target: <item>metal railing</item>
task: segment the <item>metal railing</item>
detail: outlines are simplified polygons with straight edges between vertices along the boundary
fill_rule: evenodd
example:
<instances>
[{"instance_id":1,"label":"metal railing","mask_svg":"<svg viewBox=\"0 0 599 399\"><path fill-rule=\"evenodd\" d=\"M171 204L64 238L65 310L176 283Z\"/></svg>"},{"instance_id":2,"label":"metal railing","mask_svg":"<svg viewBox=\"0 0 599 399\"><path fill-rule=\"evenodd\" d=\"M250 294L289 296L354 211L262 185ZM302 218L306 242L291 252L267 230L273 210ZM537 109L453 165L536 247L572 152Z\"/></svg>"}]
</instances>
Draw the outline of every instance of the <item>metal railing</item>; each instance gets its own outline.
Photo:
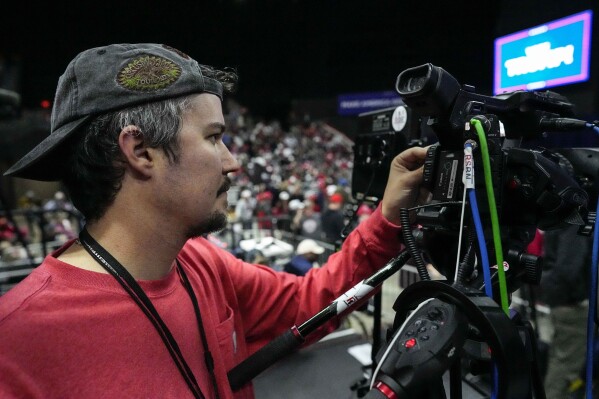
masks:
<instances>
[{"instance_id":1,"label":"metal railing","mask_svg":"<svg viewBox=\"0 0 599 399\"><path fill-rule=\"evenodd\" d=\"M77 236L83 225L83 217L79 212L68 210L19 209L11 211L12 222L18 228L27 232L23 241L16 239L7 246L0 250L0 294L6 291L6 286L11 286L25 277L43 261L44 257L62 245L69 237L57 239L48 233L48 227L54 221L64 218L68 219L73 228L73 234ZM290 226L290 218L287 216L252 218L251 228L242 229L242 223L237 221L231 221L226 228L213 235L219 240L223 242L225 249L240 256L240 241L251 239L258 240L271 237L289 244L294 249L285 255L265 260L266 265L279 270L294 255L295 249L300 242L307 237L297 234L288 229L283 229L279 226ZM319 256L318 263L322 265L336 249L334 244L320 240L314 240L326 250ZM6 216L5 211L0 211L0 216Z\"/></svg>"},{"instance_id":2,"label":"metal railing","mask_svg":"<svg viewBox=\"0 0 599 399\"><path fill-rule=\"evenodd\" d=\"M0 216L6 217L10 227L14 233L14 238L0 240L0 293L6 292L7 288L24 278L36 267L41 263L45 256L59 247L70 238L77 236L82 226L82 215L75 210L55 209L50 210L38 209L18 209L8 212L0 209ZM62 232L57 228L59 224L63 227Z\"/></svg>"}]
</instances>

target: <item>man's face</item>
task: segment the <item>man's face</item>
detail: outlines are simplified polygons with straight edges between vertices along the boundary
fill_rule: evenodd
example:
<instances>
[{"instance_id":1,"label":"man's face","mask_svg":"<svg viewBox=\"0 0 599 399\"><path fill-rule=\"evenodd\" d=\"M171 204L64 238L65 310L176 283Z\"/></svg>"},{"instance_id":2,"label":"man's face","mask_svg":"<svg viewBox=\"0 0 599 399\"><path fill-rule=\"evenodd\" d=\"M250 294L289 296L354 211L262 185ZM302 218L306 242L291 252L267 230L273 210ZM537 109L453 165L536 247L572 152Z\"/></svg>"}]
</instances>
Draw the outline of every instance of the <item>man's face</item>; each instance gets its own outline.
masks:
<instances>
[{"instance_id":1,"label":"man's face","mask_svg":"<svg viewBox=\"0 0 599 399\"><path fill-rule=\"evenodd\" d=\"M200 94L193 98L191 107L183 114L182 127L179 135L180 153L178 163L169 163L165 156L162 160L164 167L159 171L160 192L163 199L160 205L170 217L168 221L185 227L185 233L188 238L194 237L224 228L227 222L227 192L231 184L226 174L239 169L239 165L222 141L222 137L225 127L220 98L211 94Z\"/></svg>"}]
</instances>

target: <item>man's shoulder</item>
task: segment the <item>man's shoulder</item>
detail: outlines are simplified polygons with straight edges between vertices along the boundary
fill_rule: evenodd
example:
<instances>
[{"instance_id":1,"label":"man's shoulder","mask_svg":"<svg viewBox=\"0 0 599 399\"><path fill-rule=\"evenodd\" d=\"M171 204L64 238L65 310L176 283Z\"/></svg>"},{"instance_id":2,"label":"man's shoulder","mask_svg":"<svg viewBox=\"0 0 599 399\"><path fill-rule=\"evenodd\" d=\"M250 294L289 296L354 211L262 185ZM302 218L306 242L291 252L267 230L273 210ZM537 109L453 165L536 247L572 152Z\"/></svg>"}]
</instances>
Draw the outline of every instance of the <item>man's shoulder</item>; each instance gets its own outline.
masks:
<instances>
[{"instance_id":1,"label":"man's shoulder","mask_svg":"<svg viewBox=\"0 0 599 399\"><path fill-rule=\"evenodd\" d=\"M51 276L42 269L42 265L37 267L40 268L35 270L24 279L0 297L0 325L12 315L32 302L44 290L51 278Z\"/></svg>"},{"instance_id":2,"label":"man's shoulder","mask_svg":"<svg viewBox=\"0 0 599 399\"><path fill-rule=\"evenodd\" d=\"M193 267L226 267L235 257L228 249L223 247L224 243L220 241L216 242L205 237L197 237L187 241L179 253L179 256L181 260Z\"/></svg>"}]
</instances>

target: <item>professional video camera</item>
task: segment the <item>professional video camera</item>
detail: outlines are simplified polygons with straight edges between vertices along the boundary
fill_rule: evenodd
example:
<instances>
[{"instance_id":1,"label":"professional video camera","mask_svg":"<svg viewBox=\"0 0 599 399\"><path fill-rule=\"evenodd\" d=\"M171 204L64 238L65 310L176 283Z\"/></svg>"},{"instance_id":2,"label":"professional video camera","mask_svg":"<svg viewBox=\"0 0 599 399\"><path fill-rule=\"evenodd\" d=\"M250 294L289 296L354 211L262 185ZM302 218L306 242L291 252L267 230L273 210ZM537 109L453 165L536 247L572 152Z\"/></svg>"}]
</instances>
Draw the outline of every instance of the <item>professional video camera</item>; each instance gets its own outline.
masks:
<instances>
[{"instance_id":1,"label":"professional video camera","mask_svg":"<svg viewBox=\"0 0 599 399\"><path fill-rule=\"evenodd\" d=\"M473 146L475 188L484 188L486 184L479 136L470 122L473 117L482 125L488 149L490 168L490 178L501 228L501 238L507 255L512 291L518 289L518 282L538 283L540 276L540 262L523 251L534 237L536 227L546 230L569 224L585 225L587 194L568 171L559 164L564 155L544 149L531 149L519 148L522 139L538 138L544 131L578 129L585 127L584 121L572 119L574 106L564 97L551 91L540 92L518 91L493 97L477 94L472 86L460 85L454 77L444 70L429 63L402 71L397 79L396 88L409 111L409 140L390 138L393 133L360 135L355 150L355 169L365 166L374 156L363 149L384 149L385 164L379 161L380 168L388 169L391 159L409 146L408 142L416 144L414 126L424 126L436 135L439 142L429 148L424 169L424 184L432 193L432 205L417 210L416 222L422 227L416 237L425 254L440 272L451 279L455 270L455 262L451 262L461 250L452 239L460 232L460 205L465 189L462 179L464 168L464 143L469 140ZM388 171L380 170L376 176L369 171L355 170L352 192L364 198L373 193L373 180L386 180ZM482 220L487 223L490 219L486 190L476 190Z\"/></svg>"},{"instance_id":2,"label":"professional video camera","mask_svg":"<svg viewBox=\"0 0 599 399\"><path fill-rule=\"evenodd\" d=\"M539 283L542 260L525 252L537 228L552 229L568 223L581 225L583 233L590 234L593 214L587 211L588 194L564 166L589 163L567 151L553 153L547 150L520 148L518 140L534 137L544 131L587 128L594 125L572 118L573 106L564 97L548 91L536 93L521 91L493 97L476 94L471 86L462 86L443 69L428 64L406 70L399 75L396 87L407 108L399 114L402 128L390 130L392 114L387 110L366 116L373 131L356 139L354 167L354 178L351 189L358 201L381 197L382 184L373 184L374 180L386 182L390 161L408 146L425 144L414 135L422 122L437 135L438 143L429 147L424 168L424 182L433 194L431 203L401 211L405 250L374 274L353 287L307 321L288 330L228 372L229 383L235 392L269 366L300 347L308 335L332 318L354 310L378 290L382 282L399 270L410 258L416 266L421 280L404 289L393 306L396 316L385 345L378 351L373 338L373 353L377 353L368 387L359 382L354 388L359 398L446 399L443 376L448 369L451 399L461 398L463 376L468 373L486 376L498 399L538 398L545 398L536 355L536 335L530 323L508 308L508 292L512 293L524 282ZM586 152L583 157L594 157L593 165L589 167L585 187L594 186L599 165L597 154ZM448 278L443 281L431 281L422 255ZM394 137L394 132L405 129L409 137ZM473 216L464 217L467 202ZM488 261L495 256L495 267ZM507 255L503 262L503 247Z\"/></svg>"},{"instance_id":3,"label":"professional video camera","mask_svg":"<svg viewBox=\"0 0 599 399\"><path fill-rule=\"evenodd\" d=\"M580 187L575 176L564 165L577 160L576 151L553 152L543 148L533 149L520 148L523 140L537 138L545 131L564 131L593 127L584 121L573 119L573 106L565 97L550 91L539 92L519 91L491 97L475 93L473 87L461 84L442 68L427 64L401 71L395 87L416 120L425 122L438 138L438 143L428 148L424 169L424 184L432 194L432 202L416 209L415 218L410 219L407 209L403 210L402 226L418 226L412 230L404 228L404 240L422 281L406 288L395 302L396 320L388 335L388 343L377 355L379 366L372 377L368 397L445 398L441 375L451 367L452 398L461 396L461 367L492 375L495 368L495 390L500 398L529 398L533 388L537 397L545 397L537 366L535 334L530 324L508 309L508 297L524 283L539 284L543 261L525 251L537 228L547 230L570 224L581 225L581 234L590 234L595 215L587 211L588 193ZM448 279L442 282L430 281L425 263L430 263ZM472 216L465 216L464 209L466 204L473 209ZM484 265L490 259L495 259L495 266ZM363 187L353 187L353 192L364 192ZM362 148L368 148L370 143L361 142ZM385 154L390 158L398 154Z\"/></svg>"},{"instance_id":4,"label":"professional video camera","mask_svg":"<svg viewBox=\"0 0 599 399\"><path fill-rule=\"evenodd\" d=\"M462 199L465 188L461 181L464 168L464 142L471 141L473 145L475 188L482 188L486 186L480 139L470 121L473 117L481 122L488 147L491 180L495 199L510 276L524 278L525 282L538 283L540 276L540 263L524 253L527 244L533 239L536 226L544 230L559 227L566 223L583 225L586 214L587 193L579 187L573 176L560 166L558 155L547 150L518 148L519 140L537 137L546 130L569 129L580 125L580 121L569 118L573 116L573 106L565 97L549 91L541 92L519 91L493 97L476 94L471 86L461 86L455 78L441 68L428 64L405 70L398 76L396 88L405 103L418 114L428 118L428 124L438 136L438 144L429 149L424 169L424 183L432 193L433 202L440 205L418 209L417 222L423 226L422 239L424 248L434 248L434 252L426 250L434 265L450 279L455 267L447 261L460 249L447 237L457 234L460 222L459 207L444 203ZM491 220L485 189L476 191L482 222ZM517 279L512 278L512 291L518 288Z\"/></svg>"}]
</instances>

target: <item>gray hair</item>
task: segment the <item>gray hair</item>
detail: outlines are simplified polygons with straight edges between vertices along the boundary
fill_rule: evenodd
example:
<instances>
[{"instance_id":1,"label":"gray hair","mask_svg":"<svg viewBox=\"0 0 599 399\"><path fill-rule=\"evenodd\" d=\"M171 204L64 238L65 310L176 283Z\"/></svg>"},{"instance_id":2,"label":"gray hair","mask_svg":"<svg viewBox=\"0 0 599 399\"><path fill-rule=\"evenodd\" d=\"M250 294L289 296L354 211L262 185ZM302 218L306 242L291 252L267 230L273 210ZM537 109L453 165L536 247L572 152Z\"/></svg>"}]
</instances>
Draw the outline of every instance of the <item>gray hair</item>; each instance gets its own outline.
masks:
<instances>
[{"instance_id":1,"label":"gray hair","mask_svg":"<svg viewBox=\"0 0 599 399\"><path fill-rule=\"evenodd\" d=\"M178 136L182 123L183 113L190 108L192 95L133 107L101 115L93 119L82 134L83 138L73 145L69 161L70 169L65 178L64 183L75 206L90 222L99 219L113 202L121 186L125 169L124 162L117 138L124 127L131 125L137 126L143 136L146 146L153 148L162 148L171 163L177 163L180 152Z\"/></svg>"}]
</instances>

